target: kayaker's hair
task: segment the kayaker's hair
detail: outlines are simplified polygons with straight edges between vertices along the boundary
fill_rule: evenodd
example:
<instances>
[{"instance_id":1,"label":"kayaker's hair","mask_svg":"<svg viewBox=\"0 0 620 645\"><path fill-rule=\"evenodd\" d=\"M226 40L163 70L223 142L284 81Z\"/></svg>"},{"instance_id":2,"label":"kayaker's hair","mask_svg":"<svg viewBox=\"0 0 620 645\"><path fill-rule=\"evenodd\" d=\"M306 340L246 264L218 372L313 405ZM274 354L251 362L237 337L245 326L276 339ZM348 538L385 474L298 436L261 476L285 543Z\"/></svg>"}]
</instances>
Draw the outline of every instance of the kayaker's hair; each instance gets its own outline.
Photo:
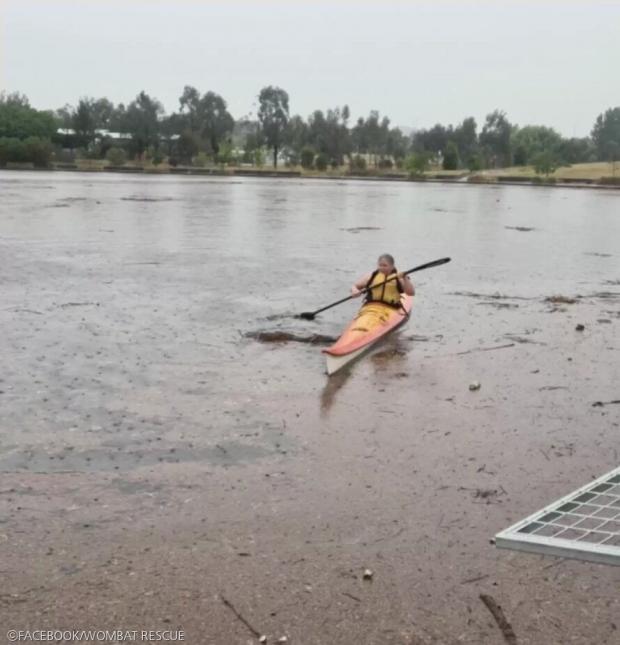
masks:
<instances>
[{"instance_id":1,"label":"kayaker's hair","mask_svg":"<svg viewBox=\"0 0 620 645\"><path fill-rule=\"evenodd\" d=\"M394 265L395 261L393 256L389 254L383 254L379 256L378 262L385 261L386 261L392 265Z\"/></svg>"}]
</instances>

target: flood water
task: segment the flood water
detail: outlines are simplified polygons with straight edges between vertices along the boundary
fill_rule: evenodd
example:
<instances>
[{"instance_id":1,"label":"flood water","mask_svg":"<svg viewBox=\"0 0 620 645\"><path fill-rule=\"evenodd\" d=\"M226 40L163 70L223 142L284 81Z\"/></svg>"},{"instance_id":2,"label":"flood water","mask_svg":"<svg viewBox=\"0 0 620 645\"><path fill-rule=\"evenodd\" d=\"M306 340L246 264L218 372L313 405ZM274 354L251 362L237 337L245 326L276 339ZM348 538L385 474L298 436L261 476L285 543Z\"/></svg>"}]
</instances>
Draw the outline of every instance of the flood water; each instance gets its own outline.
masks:
<instances>
[{"instance_id":1,"label":"flood water","mask_svg":"<svg viewBox=\"0 0 620 645\"><path fill-rule=\"evenodd\" d=\"M89 537L63 537L70 507L90 526L118 521L143 532L154 553L163 546L171 515L195 541L205 507L214 544L202 560L214 577L238 595L274 633L312 632L311 643L397 642L401 632L438 642L500 642L474 586L461 589L458 580L483 575L512 610L513 627L530 626L532 643L549 642L554 630L541 617L532 628L533 592L553 603L557 589L540 571L538 556L496 552L487 542L495 532L617 465L618 405L592 408L592 402L618 400L620 303L620 195L618 191L357 181L177 178L58 173L0 172L0 349L3 366L0 376L0 470L7 486L30 490L28 504L10 499L6 507L10 524L22 531L33 520L86 554ZM417 290L411 321L401 332L343 373L327 380L319 344L258 342L273 332L337 337L360 303L351 301L306 322L294 316L346 296L353 281L372 270L379 253L393 253L401 270L448 255L452 263L412 276ZM572 636L582 629L569 610L583 602L601 615L596 638L607 638L615 607L606 602L619 576L589 565L570 563L562 567L565 605L554 607ZM277 573L293 593L292 611L281 608L274 617L246 588ZM245 642L243 630L218 603L206 610L217 642ZM355 615L336 605L327 609L296 583L354 594ZM111 524L98 527L107 543L127 549L126 536ZM367 566L380 572L372 588L346 573ZM33 553L20 544L12 546L16 567ZM75 497L86 492L106 502L107 511ZM479 504L479 490L492 490L496 503ZM447 564L432 575L427 562L440 556ZM84 591L64 581L67 602ZM449 615L433 616L447 599L455 604ZM239 565L238 550L263 554ZM592 582L584 587L570 581L577 570ZM196 618L179 610L179 621L191 626ZM265 597L275 601L277 590L266 581ZM403 596L415 600L416 610L398 604ZM350 640L370 628L371 640ZM468 391L473 380L483 383L480 392ZM50 572L61 564L48 557ZM472 604L478 617L468 624Z\"/></svg>"}]
</instances>

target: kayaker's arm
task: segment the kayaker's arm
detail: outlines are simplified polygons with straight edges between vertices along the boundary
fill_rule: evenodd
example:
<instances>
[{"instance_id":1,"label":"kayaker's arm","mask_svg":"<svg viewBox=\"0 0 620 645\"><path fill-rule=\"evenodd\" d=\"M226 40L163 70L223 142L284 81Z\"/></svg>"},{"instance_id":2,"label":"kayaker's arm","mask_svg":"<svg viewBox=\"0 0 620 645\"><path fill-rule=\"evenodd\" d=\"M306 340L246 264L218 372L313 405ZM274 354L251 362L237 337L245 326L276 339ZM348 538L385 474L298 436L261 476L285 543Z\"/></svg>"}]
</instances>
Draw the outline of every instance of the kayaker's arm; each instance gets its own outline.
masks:
<instances>
[{"instance_id":1,"label":"kayaker's arm","mask_svg":"<svg viewBox=\"0 0 620 645\"><path fill-rule=\"evenodd\" d=\"M361 295L361 290L365 288L369 281L372 274L367 274L355 283L351 288L351 294L356 297Z\"/></svg>"},{"instance_id":2,"label":"kayaker's arm","mask_svg":"<svg viewBox=\"0 0 620 645\"><path fill-rule=\"evenodd\" d=\"M415 295L415 289L413 284L408 275L404 275L403 273L399 273L397 279L403 291L406 295L413 296Z\"/></svg>"}]
</instances>

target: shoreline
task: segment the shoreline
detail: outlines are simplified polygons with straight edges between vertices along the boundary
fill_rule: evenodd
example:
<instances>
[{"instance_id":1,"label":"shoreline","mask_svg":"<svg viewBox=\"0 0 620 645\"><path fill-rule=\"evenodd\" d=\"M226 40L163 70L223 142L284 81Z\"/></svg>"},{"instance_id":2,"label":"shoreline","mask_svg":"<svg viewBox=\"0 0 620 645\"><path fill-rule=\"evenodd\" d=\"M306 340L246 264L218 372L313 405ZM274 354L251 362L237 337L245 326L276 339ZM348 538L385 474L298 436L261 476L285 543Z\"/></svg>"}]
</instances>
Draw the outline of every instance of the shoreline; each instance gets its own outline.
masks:
<instances>
[{"instance_id":1,"label":"shoreline","mask_svg":"<svg viewBox=\"0 0 620 645\"><path fill-rule=\"evenodd\" d=\"M163 176L202 177L253 177L273 179L291 179L345 181L364 181L410 183L425 183L476 186L480 185L503 186L520 186L550 188L562 188L620 190L620 183L606 183L590 178L541 179L504 175L484 176L466 173L452 177L440 173L417 177L409 177L395 173L379 175L319 174L306 174L297 170L265 170L234 168L225 170L214 168L187 168L153 169L141 167L114 167L92 168L64 167L59 165L46 168L26 167L3 167L0 171L22 172L26 171L55 173L59 172L95 174L122 174L139 175L152 177Z\"/></svg>"}]
</instances>

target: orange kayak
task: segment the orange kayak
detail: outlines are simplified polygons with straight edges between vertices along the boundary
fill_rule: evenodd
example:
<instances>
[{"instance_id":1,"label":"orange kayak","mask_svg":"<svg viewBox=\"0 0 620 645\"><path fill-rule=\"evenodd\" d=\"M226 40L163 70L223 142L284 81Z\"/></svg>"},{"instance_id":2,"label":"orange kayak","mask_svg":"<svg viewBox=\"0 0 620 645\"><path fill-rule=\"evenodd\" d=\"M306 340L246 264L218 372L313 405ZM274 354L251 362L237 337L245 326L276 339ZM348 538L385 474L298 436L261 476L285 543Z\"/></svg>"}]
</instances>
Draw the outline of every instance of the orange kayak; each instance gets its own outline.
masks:
<instances>
[{"instance_id":1,"label":"orange kayak","mask_svg":"<svg viewBox=\"0 0 620 645\"><path fill-rule=\"evenodd\" d=\"M407 321L413 304L413 297L402 294L401 299L402 308L397 308L381 303L373 302L363 305L355 318L349 325L334 345L321 351L326 354L327 374L331 375L354 360L377 343L384 337Z\"/></svg>"}]
</instances>

